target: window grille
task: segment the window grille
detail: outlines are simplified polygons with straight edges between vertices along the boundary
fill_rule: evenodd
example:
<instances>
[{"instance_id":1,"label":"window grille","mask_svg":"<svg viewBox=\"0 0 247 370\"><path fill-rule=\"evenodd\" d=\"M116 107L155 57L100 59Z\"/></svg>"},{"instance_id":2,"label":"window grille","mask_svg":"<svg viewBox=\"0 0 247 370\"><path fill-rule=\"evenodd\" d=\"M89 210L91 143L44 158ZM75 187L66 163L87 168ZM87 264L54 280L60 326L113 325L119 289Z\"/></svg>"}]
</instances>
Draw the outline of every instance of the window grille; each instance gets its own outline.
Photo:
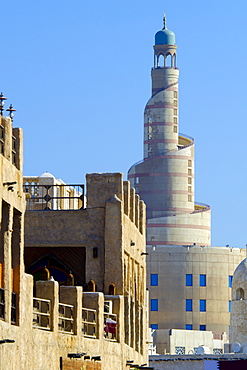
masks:
<instances>
[{"instance_id":1,"label":"window grille","mask_svg":"<svg viewBox=\"0 0 247 370\"><path fill-rule=\"evenodd\" d=\"M185 347L176 346L175 349L175 354L178 355L184 355L185 353Z\"/></svg>"},{"instance_id":2,"label":"window grille","mask_svg":"<svg viewBox=\"0 0 247 370\"><path fill-rule=\"evenodd\" d=\"M46 330L51 330L50 323L50 316L51 304L50 300L43 299L37 298L33 298L33 327L36 328Z\"/></svg>"},{"instance_id":3,"label":"window grille","mask_svg":"<svg viewBox=\"0 0 247 370\"><path fill-rule=\"evenodd\" d=\"M16 293L12 292L11 299L11 323L15 324L16 322L16 317L17 301L17 297Z\"/></svg>"},{"instance_id":4,"label":"window grille","mask_svg":"<svg viewBox=\"0 0 247 370\"><path fill-rule=\"evenodd\" d=\"M5 299L4 294L5 296L4 292L5 293L3 288L0 288L0 319L4 319L5 303Z\"/></svg>"},{"instance_id":5,"label":"window grille","mask_svg":"<svg viewBox=\"0 0 247 370\"><path fill-rule=\"evenodd\" d=\"M60 331L68 333L74 333L73 322L74 324L73 313L74 305L63 304L59 304L59 321L58 325L59 331Z\"/></svg>"},{"instance_id":6,"label":"window grille","mask_svg":"<svg viewBox=\"0 0 247 370\"><path fill-rule=\"evenodd\" d=\"M96 318L96 310L90 309L82 308L82 335L86 337L96 338L96 323L97 325Z\"/></svg>"},{"instance_id":7,"label":"window grille","mask_svg":"<svg viewBox=\"0 0 247 370\"><path fill-rule=\"evenodd\" d=\"M0 127L0 154L4 154L4 128L1 124Z\"/></svg>"},{"instance_id":8,"label":"window grille","mask_svg":"<svg viewBox=\"0 0 247 370\"><path fill-rule=\"evenodd\" d=\"M16 165L16 159L17 161L16 154L16 139L13 135L12 137L12 164Z\"/></svg>"}]
</instances>

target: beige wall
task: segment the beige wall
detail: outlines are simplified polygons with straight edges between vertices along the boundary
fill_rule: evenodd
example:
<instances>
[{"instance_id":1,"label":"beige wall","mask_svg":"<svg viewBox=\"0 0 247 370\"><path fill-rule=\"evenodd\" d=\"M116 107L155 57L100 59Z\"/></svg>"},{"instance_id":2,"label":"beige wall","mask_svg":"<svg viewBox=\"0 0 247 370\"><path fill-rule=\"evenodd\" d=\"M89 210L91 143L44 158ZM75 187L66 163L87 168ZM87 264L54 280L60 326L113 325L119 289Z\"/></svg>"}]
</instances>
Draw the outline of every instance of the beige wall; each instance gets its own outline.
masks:
<instances>
[{"instance_id":1,"label":"beige wall","mask_svg":"<svg viewBox=\"0 0 247 370\"><path fill-rule=\"evenodd\" d=\"M130 187L128 182L123 183L123 174L87 174L88 208L75 211L58 210L50 211L30 211L26 213L25 226L25 240L27 247L37 248L47 246L54 248L58 247L82 246L86 248L86 280L95 279L99 292L84 292L80 286L63 286L59 288L58 282L52 280L36 282L36 298L45 300L44 307L50 305L49 311L42 315L39 310L33 303L33 276L24 273L23 253L24 249L24 223L25 197L22 190L22 132L18 129L13 130L10 119L1 118L1 123L4 130L4 153L0 155L0 215L1 235L0 256L1 296L4 291L0 322L0 369L59 370L61 358L66 359L69 353L86 352L88 356L101 356L102 369L127 369L126 360L133 360L138 364L147 363L146 335L147 321L145 277L146 273L144 252L145 248L145 205ZM113 341L106 337L104 326L104 300L113 302L112 316L117 322L116 336ZM82 330L82 308L95 310L95 338L86 337ZM68 315L69 321L64 319L59 303L69 305L73 313ZM12 163L12 132L15 132L16 143L15 164ZM16 292L16 321L11 320L13 310L12 291ZM126 279L126 257L133 268L131 278ZM61 332L61 322L70 323L71 332ZM107 295L110 283L116 284L116 295ZM93 258L93 247L98 247L98 258ZM1 340L11 340L2 344ZM134 319L130 321L129 312Z\"/></svg>"},{"instance_id":2,"label":"beige wall","mask_svg":"<svg viewBox=\"0 0 247 370\"><path fill-rule=\"evenodd\" d=\"M246 253L245 249L220 247L178 246L156 246L154 251L152 246L147 248L149 254L147 262L147 285L150 292L150 299L158 299L158 311L150 311L150 324L158 324L158 329L185 329L186 324L193 324L193 330L199 330L200 325L206 325L206 330L221 332L228 332L228 328L230 324L230 314L228 311L228 301L231 301L231 289L228 285L228 276L233 274L236 267L245 257ZM150 274L158 274L158 286L150 286ZM185 309L186 299L192 299L193 303L193 311L187 313ZM185 280L187 274L193 274L193 286L186 286ZM206 287L201 287L199 282L200 274L206 274ZM206 312L200 312L199 303L200 299L206 300Z\"/></svg>"},{"instance_id":3,"label":"beige wall","mask_svg":"<svg viewBox=\"0 0 247 370\"><path fill-rule=\"evenodd\" d=\"M242 348L240 352L243 352L244 346L247 351L247 327L246 323L247 319L247 261L245 258L237 267L234 273L233 279L232 298L232 307L230 329L230 343L238 342L238 343L242 344Z\"/></svg>"}]
</instances>

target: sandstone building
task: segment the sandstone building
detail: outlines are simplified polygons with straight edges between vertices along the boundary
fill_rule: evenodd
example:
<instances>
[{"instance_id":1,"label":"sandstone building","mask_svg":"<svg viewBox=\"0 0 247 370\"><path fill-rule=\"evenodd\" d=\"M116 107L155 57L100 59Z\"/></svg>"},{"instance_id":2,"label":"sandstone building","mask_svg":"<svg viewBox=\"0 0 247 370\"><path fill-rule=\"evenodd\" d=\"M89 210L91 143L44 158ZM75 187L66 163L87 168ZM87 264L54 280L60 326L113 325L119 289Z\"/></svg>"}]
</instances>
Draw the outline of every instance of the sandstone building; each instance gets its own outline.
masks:
<instances>
[{"instance_id":1,"label":"sandstone building","mask_svg":"<svg viewBox=\"0 0 247 370\"><path fill-rule=\"evenodd\" d=\"M123 174L88 174L86 187L87 191L87 204L85 208L83 185L78 192L58 181L52 186L52 181L47 185L47 176L43 176L39 181L27 182L23 193L22 178L22 129L12 128L12 119L0 116L0 228L0 344L1 350L0 369L16 370L61 369L129 369L133 363L137 366L147 363L146 336L147 319L145 277L145 206L128 182L123 180ZM24 264L24 216L26 204L26 199L33 206L26 212L25 229L25 268L35 276L25 273ZM41 187L46 190L41 196Z\"/></svg>"},{"instance_id":2,"label":"sandstone building","mask_svg":"<svg viewBox=\"0 0 247 370\"><path fill-rule=\"evenodd\" d=\"M194 168L194 139L184 134L179 133L179 91L178 87L179 71L177 64L177 47L175 41L175 34L166 28L166 21L164 18L164 28L155 34L154 57L154 65L151 71L152 81L152 93L144 112L144 149L143 160L135 164L129 169L128 178L136 191L145 202L147 207L147 276L147 283L150 293L150 324L153 329L178 329L215 331L219 333L228 332L230 317L231 286L234 269L245 256L245 249L224 247L211 247L211 236L210 206L195 201L194 196L195 175Z\"/></svg>"}]
</instances>

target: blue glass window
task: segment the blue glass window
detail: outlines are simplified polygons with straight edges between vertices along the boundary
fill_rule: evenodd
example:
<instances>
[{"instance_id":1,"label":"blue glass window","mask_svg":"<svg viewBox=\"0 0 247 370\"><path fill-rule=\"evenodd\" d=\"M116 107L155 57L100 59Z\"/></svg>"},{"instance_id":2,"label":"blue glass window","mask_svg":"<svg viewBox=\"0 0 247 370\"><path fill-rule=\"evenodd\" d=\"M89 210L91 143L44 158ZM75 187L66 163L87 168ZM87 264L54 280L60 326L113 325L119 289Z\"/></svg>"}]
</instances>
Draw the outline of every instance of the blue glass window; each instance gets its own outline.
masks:
<instances>
[{"instance_id":1,"label":"blue glass window","mask_svg":"<svg viewBox=\"0 0 247 370\"><path fill-rule=\"evenodd\" d=\"M229 301L228 302L228 312L231 312L231 303L233 302Z\"/></svg>"},{"instance_id":2,"label":"blue glass window","mask_svg":"<svg viewBox=\"0 0 247 370\"><path fill-rule=\"evenodd\" d=\"M232 287L232 284L233 276L229 275L228 278L228 287Z\"/></svg>"},{"instance_id":3,"label":"blue glass window","mask_svg":"<svg viewBox=\"0 0 247 370\"><path fill-rule=\"evenodd\" d=\"M192 330L193 328L192 324L186 324L186 330Z\"/></svg>"},{"instance_id":4,"label":"blue glass window","mask_svg":"<svg viewBox=\"0 0 247 370\"><path fill-rule=\"evenodd\" d=\"M192 304L192 299L186 299L186 311L192 311L192 307L193 309Z\"/></svg>"},{"instance_id":5,"label":"blue glass window","mask_svg":"<svg viewBox=\"0 0 247 370\"><path fill-rule=\"evenodd\" d=\"M206 286L206 275L202 274L200 276L200 286Z\"/></svg>"},{"instance_id":6,"label":"blue glass window","mask_svg":"<svg viewBox=\"0 0 247 370\"><path fill-rule=\"evenodd\" d=\"M193 278L192 274L186 274L186 286L193 286Z\"/></svg>"},{"instance_id":7,"label":"blue glass window","mask_svg":"<svg viewBox=\"0 0 247 370\"><path fill-rule=\"evenodd\" d=\"M206 331L206 325L200 325L199 329L200 327L200 331Z\"/></svg>"},{"instance_id":8,"label":"blue glass window","mask_svg":"<svg viewBox=\"0 0 247 370\"><path fill-rule=\"evenodd\" d=\"M151 329L157 330L158 328L158 324L151 324Z\"/></svg>"},{"instance_id":9,"label":"blue glass window","mask_svg":"<svg viewBox=\"0 0 247 370\"><path fill-rule=\"evenodd\" d=\"M158 299L151 299L151 311L158 311Z\"/></svg>"},{"instance_id":10,"label":"blue glass window","mask_svg":"<svg viewBox=\"0 0 247 370\"><path fill-rule=\"evenodd\" d=\"M206 300L200 300L200 310L201 312L205 312L206 310Z\"/></svg>"},{"instance_id":11,"label":"blue glass window","mask_svg":"<svg viewBox=\"0 0 247 370\"><path fill-rule=\"evenodd\" d=\"M150 274L150 286L158 286L158 274Z\"/></svg>"}]
</instances>

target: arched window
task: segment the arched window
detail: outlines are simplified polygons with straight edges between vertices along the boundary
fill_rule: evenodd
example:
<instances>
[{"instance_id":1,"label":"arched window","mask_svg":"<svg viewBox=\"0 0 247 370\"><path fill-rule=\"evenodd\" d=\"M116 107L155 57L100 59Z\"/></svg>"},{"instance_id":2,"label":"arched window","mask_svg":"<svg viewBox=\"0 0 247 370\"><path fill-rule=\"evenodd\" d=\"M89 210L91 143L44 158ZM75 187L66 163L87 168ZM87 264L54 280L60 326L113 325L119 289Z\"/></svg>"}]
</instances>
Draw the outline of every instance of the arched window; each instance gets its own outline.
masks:
<instances>
[{"instance_id":1,"label":"arched window","mask_svg":"<svg viewBox=\"0 0 247 370\"><path fill-rule=\"evenodd\" d=\"M112 295L116 295L116 287L114 283L111 283L109 286L109 293L107 294Z\"/></svg>"},{"instance_id":2,"label":"arched window","mask_svg":"<svg viewBox=\"0 0 247 370\"><path fill-rule=\"evenodd\" d=\"M175 69L176 65L176 55L174 52L172 59L172 65Z\"/></svg>"},{"instance_id":3,"label":"arched window","mask_svg":"<svg viewBox=\"0 0 247 370\"><path fill-rule=\"evenodd\" d=\"M171 54L167 54L165 58L165 67L172 67L172 59Z\"/></svg>"},{"instance_id":4,"label":"arched window","mask_svg":"<svg viewBox=\"0 0 247 370\"><path fill-rule=\"evenodd\" d=\"M163 68L165 67L165 59L163 54L160 54L158 57L158 67Z\"/></svg>"},{"instance_id":5,"label":"arched window","mask_svg":"<svg viewBox=\"0 0 247 370\"><path fill-rule=\"evenodd\" d=\"M92 292L96 292L96 285L93 279L91 279L88 283L87 287L87 291Z\"/></svg>"},{"instance_id":6,"label":"arched window","mask_svg":"<svg viewBox=\"0 0 247 370\"><path fill-rule=\"evenodd\" d=\"M238 288L236 291L236 300L243 300L244 298L244 290L242 288Z\"/></svg>"}]
</instances>

